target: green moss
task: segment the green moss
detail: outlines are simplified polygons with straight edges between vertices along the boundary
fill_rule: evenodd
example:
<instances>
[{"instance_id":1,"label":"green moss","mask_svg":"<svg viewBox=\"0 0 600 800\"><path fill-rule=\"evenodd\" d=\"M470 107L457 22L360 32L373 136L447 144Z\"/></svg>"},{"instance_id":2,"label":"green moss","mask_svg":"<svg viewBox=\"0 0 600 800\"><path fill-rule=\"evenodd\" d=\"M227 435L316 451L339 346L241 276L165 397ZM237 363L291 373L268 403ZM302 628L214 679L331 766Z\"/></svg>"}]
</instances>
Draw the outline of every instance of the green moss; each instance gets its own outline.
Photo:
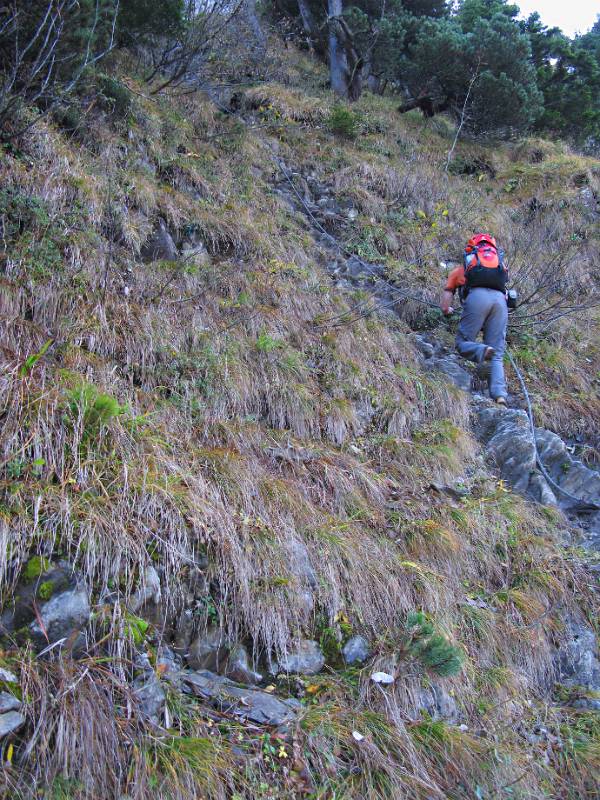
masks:
<instances>
[{"instance_id":1,"label":"green moss","mask_svg":"<svg viewBox=\"0 0 600 800\"><path fill-rule=\"evenodd\" d=\"M50 560L44 556L37 555L30 558L23 571L22 576L26 582L30 582L38 578L50 569L52 565Z\"/></svg>"},{"instance_id":2,"label":"green moss","mask_svg":"<svg viewBox=\"0 0 600 800\"><path fill-rule=\"evenodd\" d=\"M54 591L55 586L52 580L42 582L40 585L37 593L39 598L45 601L50 599Z\"/></svg>"}]
</instances>

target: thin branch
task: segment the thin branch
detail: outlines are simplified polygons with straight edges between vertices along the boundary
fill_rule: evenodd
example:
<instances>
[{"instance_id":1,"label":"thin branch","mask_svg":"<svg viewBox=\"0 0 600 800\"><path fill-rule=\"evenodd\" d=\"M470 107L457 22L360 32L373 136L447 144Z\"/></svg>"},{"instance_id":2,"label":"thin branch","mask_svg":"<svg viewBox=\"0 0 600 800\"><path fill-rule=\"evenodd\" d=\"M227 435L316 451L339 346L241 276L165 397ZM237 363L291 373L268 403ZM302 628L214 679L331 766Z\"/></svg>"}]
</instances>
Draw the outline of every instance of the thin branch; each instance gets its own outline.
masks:
<instances>
[{"instance_id":1,"label":"thin branch","mask_svg":"<svg viewBox=\"0 0 600 800\"><path fill-rule=\"evenodd\" d=\"M479 76L481 57L480 57L477 65L468 87L461 113L459 124L456 131L453 143L448 153L444 172L448 172L452 157L455 149L466 118L466 111L471 92L474 85Z\"/></svg>"}]
</instances>

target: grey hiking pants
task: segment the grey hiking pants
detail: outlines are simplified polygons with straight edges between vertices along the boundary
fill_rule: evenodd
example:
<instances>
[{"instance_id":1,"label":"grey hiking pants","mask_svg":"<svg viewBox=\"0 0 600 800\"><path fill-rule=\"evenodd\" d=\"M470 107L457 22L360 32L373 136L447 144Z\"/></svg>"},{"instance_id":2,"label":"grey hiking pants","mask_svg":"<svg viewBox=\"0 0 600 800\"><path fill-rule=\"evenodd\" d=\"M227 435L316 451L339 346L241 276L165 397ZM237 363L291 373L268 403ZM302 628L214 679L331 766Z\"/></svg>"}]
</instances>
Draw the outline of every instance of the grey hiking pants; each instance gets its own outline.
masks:
<instances>
[{"instance_id":1,"label":"grey hiking pants","mask_svg":"<svg viewBox=\"0 0 600 800\"><path fill-rule=\"evenodd\" d=\"M464 304L455 345L462 356L478 363L483 363L485 351L488 346L494 348L495 353L491 361L489 384L491 398L505 397L507 393L504 373L503 362L508 315L507 301L503 293L499 291L482 287L471 289ZM474 341L483 329L483 343Z\"/></svg>"}]
</instances>

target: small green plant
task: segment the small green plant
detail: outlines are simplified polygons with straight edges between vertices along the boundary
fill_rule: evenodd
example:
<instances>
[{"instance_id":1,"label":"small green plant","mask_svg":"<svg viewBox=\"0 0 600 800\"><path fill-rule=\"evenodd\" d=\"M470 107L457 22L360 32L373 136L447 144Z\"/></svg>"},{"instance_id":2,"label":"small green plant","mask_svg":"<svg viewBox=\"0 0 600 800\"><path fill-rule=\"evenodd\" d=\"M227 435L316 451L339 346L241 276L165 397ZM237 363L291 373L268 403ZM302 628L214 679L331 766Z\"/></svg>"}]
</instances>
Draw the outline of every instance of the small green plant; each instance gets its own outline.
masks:
<instances>
[{"instance_id":1,"label":"small green plant","mask_svg":"<svg viewBox=\"0 0 600 800\"><path fill-rule=\"evenodd\" d=\"M369 261L376 261L381 260L385 257L384 253L385 249L385 230L381 226L369 224L357 229L349 239L347 243L348 249L356 253L359 257Z\"/></svg>"},{"instance_id":2,"label":"small green plant","mask_svg":"<svg viewBox=\"0 0 600 800\"><path fill-rule=\"evenodd\" d=\"M70 410L74 417L81 413L83 420L83 429L82 440L87 441L97 436L102 428L106 426L110 421L123 413L124 409L115 398L110 395L101 392L93 384L84 384L69 392Z\"/></svg>"},{"instance_id":3,"label":"small green plant","mask_svg":"<svg viewBox=\"0 0 600 800\"><path fill-rule=\"evenodd\" d=\"M138 647L142 645L149 627L149 623L145 620L126 611L124 630L126 636L131 637L134 643Z\"/></svg>"},{"instance_id":4,"label":"small green plant","mask_svg":"<svg viewBox=\"0 0 600 800\"><path fill-rule=\"evenodd\" d=\"M50 219L45 201L38 197L12 187L0 190L0 230L4 239L13 239L35 226L46 226L50 223Z\"/></svg>"},{"instance_id":5,"label":"small green plant","mask_svg":"<svg viewBox=\"0 0 600 800\"><path fill-rule=\"evenodd\" d=\"M23 474L25 470L26 466L26 461L21 458L16 458L7 462L5 469L8 478L12 480L18 480Z\"/></svg>"},{"instance_id":6,"label":"small green plant","mask_svg":"<svg viewBox=\"0 0 600 800\"><path fill-rule=\"evenodd\" d=\"M338 667L342 665L342 658L340 637L337 630L330 626L326 626L321 632L319 641L322 652L325 656L327 664L331 667Z\"/></svg>"},{"instance_id":7,"label":"small green plant","mask_svg":"<svg viewBox=\"0 0 600 800\"><path fill-rule=\"evenodd\" d=\"M331 112L328 121L328 125L333 134L350 139L355 138L358 132L358 120L357 115L344 106L335 106Z\"/></svg>"},{"instance_id":8,"label":"small green plant","mask_svg":"<svg viewBox=\"0 0 600 800\"><path fill-rule=\"evenodd\" d=\"M64 777L59 775L53 780L51 785L47 788L47 792L46 796L47 800L73 800L84 788L81 781L71 778Z\"/></svg>"},{"instance_id":9,"label":"small green plant","mask_svg":"<svg viewBox=\"0 0 600 800\"><path fill-rule=\"evenodd\" d=\"M195 784L203 789L197 796L216 797L222 784L222 776L228 766L227 753L219 737L167 736L161 739L155 738L148 746L148 763L151 764L157 780L157 785L166 784L173 787L173 791L164 796L182 796L181 788L186 776L193 776Z\"/></svg>"},{"instance_id":10,"label":"small green plant","mask_svg":"<svg viewBox=\"0 0 600 800\"><path fill-rule=\"evenodd\" d=\"M219 624L219 613L212 595L208 594L199 599L198 604L198 609L201 614L206 617L207 623L212 626Z\"/></svg>"},{"instance_id":11,"label":"small green plant","mask_svg":"<svg viewBox=\"0 0 600 800\"><path fill-rule=\"evenodd\" d=\"M37 593L38 597L42 600L46 601L50 599L54 591L54 582L50 580L49 581L45 581L39 585Z\"/></svg>"},{"instance_id":12,"label":"small green plant","mask_svg":"<svg viewBox=\"0 0 600 800\"><path fill-rule=\"evenodd\" d=\"M102 73L98 78L98 83L101 97L105 104L114 115L120 118L124 118L131 109L132 101L132 94L125 84L111 76Z\"/></svg>"},{"instance_id":13,"label":"small green plant","mask_svg":"<svg viewBox=\"0 0 600 800\"><path fill-rule=\"evenodd\" d=\"M28 356L18 372L21 377L25 377L34 368L36 364L45 354L53 342L53 339L48 339L42 346L39 351Z\"/></svg>"},{"instance_id":14,"label":"small green plant","mask_svg":"<svg viewBox=\"0 0 600 800\"><path fill-rule=\"evenodd\" d=\"M78 107L74 105L60 106L53 111L52 117L56 124L66 132L72 134L80 129L84 121L84 117Z\"/></svg>"},{"instance_id":15,"label":"small green plant","mask_svg":"<svg viewBox=\"0 0 600 800\"><path fill-rule=\"evenodd\" d=\"M440 677L447 677L457 674L462 668L462 654L460 650L449 642L442 634L436 633L433 623L428 620L422 612L413 612L408 615L406 626L409 633L409 639L407 645L408 652L422 664L424 668L430 670Z\"/></svg>"},{"instance_id":16,"label":"small green plant","mask_svg":"<svg viewBox=\"0 0 600 800\"><path fill-rule=\"evenodd\" d=\"M256 340L256 349L260 352L268 353L281 347L282 347L282 342L265 332L259 334Z\"/></svg>"}]
</instances>

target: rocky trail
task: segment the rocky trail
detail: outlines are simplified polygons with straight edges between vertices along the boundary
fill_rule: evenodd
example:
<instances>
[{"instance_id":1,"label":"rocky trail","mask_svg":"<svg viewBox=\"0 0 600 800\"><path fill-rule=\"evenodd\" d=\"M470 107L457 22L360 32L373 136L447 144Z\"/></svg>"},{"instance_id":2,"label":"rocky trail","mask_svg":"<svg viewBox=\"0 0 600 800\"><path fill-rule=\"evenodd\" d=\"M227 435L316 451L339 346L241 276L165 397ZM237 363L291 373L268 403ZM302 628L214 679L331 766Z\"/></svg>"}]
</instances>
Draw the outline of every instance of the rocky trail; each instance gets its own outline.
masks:
<instances>
[{"instance_id":1,"label":"rocky trail","mask_svg":"<svg viewBox=\"0 0 600 800\"><path fill-rule=\"evenodd\" d=\"M473 429L498 470L502 479L516 491L540 503L561 508L579 530L581 539L578 543L591 553L600 550L600 472L588 467L572 455L572 448L552 431L536 426L534 436L523 398L514 394L509 397L509 408L498 407L490 401L484 375L431 334L414 332L414 342L421 355L422 367L435 371L463 391L472 394ZM314 175L305 176L280 163L283 178L278 181L276 190L294 210L307 216L311 231L328 256L326 266L338 289L349 290L359 288L372 294L377 300L376 312L403 315L407 304L423 303L437 308L436 304L412 294L386 279L386 265L369 263L355 255L346 253L327 226L350 225L358 212L350 205L341 207L334 198L332 187L319 182ZM551 480L547 481L536 463L538 455ZM357 315L340 319L340 324L351 324ZM361 317L362 303L356 313Z\"/></svg>"},{"instance_id":2,"label":"rocky trail","mask_svg":"<svg viewBox=\"0 0 600 800\"><path fill-rule=\"evenodd\" d=\"M590 468L571 454L573 449L555 433L545 428L535 427L524 409L525 399L514 394L509 395L509 407L497 406L489 397L485 375L430 333L414 332L414 342L420 353L422 368L435 372L464 392L471 394L472 424L474 433L485 449L487 459L498 471L499 477L514 490L538 503L560 509L571 522L572 538L570 544L585 552L590 571L600 577L600 472ZM313 235L328 256L326 267L339 289L351 290L359 288L372 294L377 300L376 313L402 315L407 305L422 302L428 306L435 305L411 294L386 279L386 265L368 263L355 255L346 253L328 228L350 225L358 213L349 205L342 207L336 202L332 187L318 181L314 174L305 176L279 161L282 176L275 189L295 212L305 215ZM559 655L561 680L565 685L582 686L592 691L600 691L600 654L593 629L582 619L570 619L569 641ZM600 700L589 700L590 706L600 710ZM538 458L542 462L548 481L538 466ZM356 314L361 317L362 303Z\"/></svg>"}]
</instances>

